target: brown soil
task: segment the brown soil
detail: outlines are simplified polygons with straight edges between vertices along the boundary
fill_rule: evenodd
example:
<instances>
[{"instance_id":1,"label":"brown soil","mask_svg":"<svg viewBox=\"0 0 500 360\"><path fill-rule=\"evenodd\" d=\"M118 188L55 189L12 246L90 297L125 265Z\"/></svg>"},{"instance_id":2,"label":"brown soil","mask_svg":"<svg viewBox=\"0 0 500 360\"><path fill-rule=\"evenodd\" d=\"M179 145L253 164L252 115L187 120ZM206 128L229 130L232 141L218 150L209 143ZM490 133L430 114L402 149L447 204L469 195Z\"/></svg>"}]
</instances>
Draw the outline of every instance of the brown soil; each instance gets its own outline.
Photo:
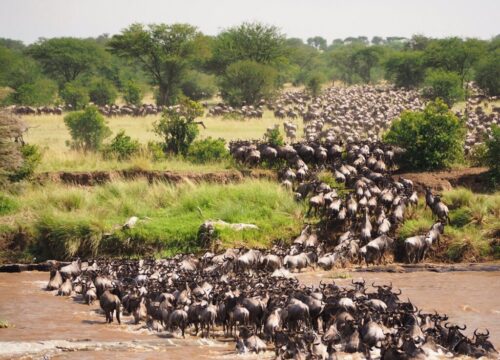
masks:
<instances>
[{"instance_id":1,"label":"brown soil","mask_svg":"<svg viewBox=\"0 0 500 360\"><path fill-rule=\"evenodd\" d=\"M230 183L240 182L247 178L276 180L278 178L273 170L247 170L245 171L231 170L207 173L179 173L168 171L154 171L135 169L127 169L129 170L113 171L72 172L52 172L42 173L37 176L35 181L42 183L49 181L84 186L93 186L121 179L128 179L126 180L146 178L149 182L160 181L164 181L172 183L178 183L186 181L199 183L200 182L205 182L225 184Z\"/></svg>"},{"instance_id":2,"label":"brown soil","mask_svg":"<svg viewBox=\"0 0 500 360\"><path fill-rule=\"evenodd\" d=\"M470 189L475 192L488 192L492 190L485 175L488 169L484 167L476 167L472 168L456 169L452 170L433 172L421 172L396 174L392 177L396 178L403 177L413 181L417 191L424 192L424 187L429 187L435 191L443 191L450 190L455 187L462 186Z\"/></svg>"}]
</instances>

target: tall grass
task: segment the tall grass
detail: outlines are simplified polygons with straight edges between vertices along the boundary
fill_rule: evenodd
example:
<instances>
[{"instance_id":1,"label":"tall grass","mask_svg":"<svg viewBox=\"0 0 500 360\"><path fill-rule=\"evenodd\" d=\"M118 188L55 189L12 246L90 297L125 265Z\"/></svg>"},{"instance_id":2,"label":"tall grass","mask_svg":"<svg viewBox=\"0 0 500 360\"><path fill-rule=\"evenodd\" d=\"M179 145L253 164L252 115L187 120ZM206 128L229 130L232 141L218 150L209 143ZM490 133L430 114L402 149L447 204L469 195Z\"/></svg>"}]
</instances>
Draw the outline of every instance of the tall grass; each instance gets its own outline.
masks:
<instances>
[{"instance_id":1,"label":"tall grass","mask_svg":"<svg viewBox=\"0 0 500 360\"><path fill-rule=\"evenodd\" d=\"M446 227L441 245L436 253L436 258L440 260L453 261L476 261L500 258L500 192L488 195L476 194L465 188L457 188L443 193L443 200L450 210L450 223ZM402 225L399 230L399 236L400 242L411 236L425 233L434 221L430 209L425 210L423 200Z\"/></svg>"},{"instance_id":2,"label":"tall grass","mask_svg":"<svg viewBox=\"0 0 500 360\"><path fill-rule=\"evenodd\" d=\"M84 256L109 255L125 256L140 255L169 255L181 252L195 252L202 249L197 237L198 228L206 219L221 220L231 223L251 223L258 226L257 230L236 231L225 229L219 231L221 246L269 247L276 240L286 241L299 232L302 225L303 206L295 202L291 194L275 183L259 180L249 180L242 183L229 185L184 183L179 185L172 185L161 182L150 184L144 180L120 181L90 188L69 186L50 183L44 186L29 183L16 195L10 195L20 206L9 216L8 223L21 224L28 226L33 253L42 258L70 258L77 255ZM137 216L141 219L134 228L123 230L121 226L130 216ZM7 221L7 217L0 217L0 225Z\"/></svg>"}]
</instances>

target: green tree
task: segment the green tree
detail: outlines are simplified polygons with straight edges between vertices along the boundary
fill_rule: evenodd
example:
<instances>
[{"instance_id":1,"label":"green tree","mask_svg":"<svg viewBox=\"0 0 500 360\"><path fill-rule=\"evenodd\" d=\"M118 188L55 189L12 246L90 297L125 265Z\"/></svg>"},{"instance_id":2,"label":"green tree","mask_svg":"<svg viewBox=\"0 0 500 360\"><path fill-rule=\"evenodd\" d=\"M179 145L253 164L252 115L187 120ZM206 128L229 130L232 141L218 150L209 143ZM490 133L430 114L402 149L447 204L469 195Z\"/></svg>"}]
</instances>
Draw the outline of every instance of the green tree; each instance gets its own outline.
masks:
<instances>
[{"instance_id":1,"label":"green tree","mask_svg":"<svg viewBox=\"0 0 500 360\"><path fill-rule=\"evenodd\" d=\"M215 76L203 73L195 70L192 70L187 72L182 82L181 87L183 94L193 100L197 101L202 99L211 98L217 91Z\"/></svg>"},{"instance_id":2,"label":"green tree","mask_svg":"<svg viewBox=\"0 0 500 360\"><path fill-rule=\"evenodd\" d=\"M463 159L464 145L466 130L464 122L452 113L444 102L440 100L429 102L424 111L406 111L392 123L390 130L384 136L384 141L390 144L405 148L400 164L402 168L415 170L434 170L449 167L454 163Z\"/></svg>"},{"instance_id":3,"label":"green tree","mask_svg":"<svg viewBox=\"0 0 500 360\"><path fill-rule=\"evenodd\" d=\"M156 134L163 138L164 142L164 148L165 152L169 153L186 155L190 146L193 142L198 134L198 125L203 124L202 122L195 122L196 118L203 115L203 107L198 103L188 99L183 99L180 103L178 107L171 108L167 108L164 112L161 119L154 123L154 130Z\"/></svg>"},{"instance_id":4,"label":"green tree","mask_svg":"<svg viewBox=\"0 0 500 360\"><path fill-rule=\"evenodd\" d=\"M327 40L324 38L320 36L316 36L307 39L307 44L317 49L317 50L321 50L323 51L327 49Z\"/></svg>"},{"instance_id":5,"label":"green tree","mask_svg":"<svg viewBox=\"0 0 500 360\"><path fill-rule=\"evenodd\" d=\"M439 98L443 100L450 107L456 102L464 98L464 90L462 86L462 82L459 75L455 73L442 70L429 70L425 78L423 92L424 96L432 100Z\"/></svg>"},{"instance_id":6,"label":"green tree","mask_svg":"<svg viewBox=\"0 0 500 360\"><path fill-rule=\"evenodd\" d=\"M324 76L320 73L316 72L309 75L306 82L306 88L313 97L318 97L321 91L321 86L324 82L325 81Z\"/></svg>"},{"instance_id":7,"label":"green tree","mask_svg":"<svg viewBox=\"0 0 500 360\"><path fill-rule=\"evenodd\" d=\"M180 85L186 70L193 61L206 54L202 34L193 26L186 24L175 24L171 25L161 24L153 24L146 27L141 24L133 24L124 30L118 35L113 36L108 45L112 53L138 61L150 77L153 85L158 87L158 96L157 101L159 105L173 104L177 99Z\"/></svg>"},{"instance_id":8,"label":"green tree","mask_svg":"<svg viewBox=\"0 0 500 360\"><path fill-rule=\"evenodd\" d=\"M140 86L135 82L131 81L128 81L125 85L125 86L123 90L123 97L127 104L139 106L141 104L143 97L142 90Z\"/></svg>"},{"instance_id":9,"label":"green tree","mask_svg":"<svg viewBox=\"0 0 500 360\"><path fill-rule=\"evenodd\" d=\"M116 89L112 82L106 79L102 78L95 78L91 83L89 87L89 97L92 102L100 106L103 106L107 104L114 104L118 94Z\"/></svg>"},{"instance_id":10,"label":"green tree","mask_svg":"<svg viewBox=\"0 0 500 360\"><path fill-rule=\"evenodd\" d=\"M11 103L34 106L50 105L54 103L57 93L57 84L50 80L43 78L39 78L33 82L25 83L21 85L13 92L8 97L7 101Z\"/></svg>"},{"instance_id":11,"label":"green tree","mask_svg":"<svg viewBox=\"0 0 500 360\"><path fill-rule=\"evenodd\" d=\"M270 98L274 93L277 87L276 81L277 77L277 72L272 67L249 60L245 60L231 64L221 78L219 83L223 99L232 105L237 106L245 104L252 105L264 98Z\"/></svg>"},{"instance_id":12,"label":"green tree","mask_svg":"<svg viewBox=\"0 0 500 360\"><path fill-rule=\"evenodd\" d=\"M377 46L371 46L358 49L352 55L352 59L354 66L354 70L359 77L366 83L370 83L371 79L371 72L374 67L378 65L382 56L383 51L381 47Z\"/></svg>"},{"instance_id":13,"label":"green tree","mask_svg":"<svg viewBox=\"0 0 500 360\"><path fill-rule=\"evenodd\" d=\"M253 61L260 64L264 64L274 66L281 62L285 62L285 36L281 33L277 27L264 25L259 23L243 23L241 25L227 29L220 33L215 40L213 50L212 65L215 71L219 74L223 74L228 66L236 62L247 60Z\"/></svg>"},{"instance_id":14,"label":"green tree","mask_svg":"<svg viewBox=\"0 0 500 360\"><path fill-rule=\"evenodd\" d=\"M492 126L491 136L486 142L487 151L486 154L486 161L490 168L491 173L494 180L497 185L500 183L500 127L496 124Z\"/></svg>"},{"instance_id":15,"label":"green tree","mask_svg":"<svg viewBox=\"0 0 500 360\"><path fill-rule=\"evenodd\" d=\"M385 68L388 78L394 81L395 85L399 87L413 88L419 86L423 81L425 74L425 69L423 65L423 56L422 52L416 51L406 51L402 52L397 52L388 57L385 63Z\"/></svg>"},{"instance_id":16,"label":"green tree","mask_svg":"<svg viewBox=\"0 0 500 360\"><path fill-rule=\"evenodd\" d=\"M57 80L61 87L66 83L76 80L80 75L92 73L96 68L108 60L108 56L103 48L97 45L95 42L87 40L74 38L53 38L46 40L42 40L28 48L26 52L40 63L45 73L53 79Z\"/></svg>"},{"instance_id":17,"label":"green tree","mask_svg":"<svg viewBox=\"0 0 500 360\"><path fill-rule=\"evenodd\" d=\"M500 96L500 49L498 51L489 55L480 61L478 65L476 70L475 79L479 87L486 91L489 95L494 96Z\"/></svg>"},{"instance_id":18,"label":"green tree","mask_svg":"<svg viewBox=\"0 0 500 360\"><path fill-rule=\"evenodd\" d=\"M64 121L70 133L72 140L69 144L72 148L85 151L95 151L100 149L105 138L111 135L111 131L107 125L104 117L100 114L95 106L89 106L84 110L70 113L64 117Z\"/></svg>"},{"instance_id":19,"label":"green tree","mask_svg":"<svg viewBox=\"0 0 500 360\"><path fill-rule=\"evenodd\" d=\"M82 109L89 103L90 99L88 94L88 90L81 85L77 82L68 82L64 87L60 94L66 105L73 110L78 110Z\"/></svg>"}]
</instances>

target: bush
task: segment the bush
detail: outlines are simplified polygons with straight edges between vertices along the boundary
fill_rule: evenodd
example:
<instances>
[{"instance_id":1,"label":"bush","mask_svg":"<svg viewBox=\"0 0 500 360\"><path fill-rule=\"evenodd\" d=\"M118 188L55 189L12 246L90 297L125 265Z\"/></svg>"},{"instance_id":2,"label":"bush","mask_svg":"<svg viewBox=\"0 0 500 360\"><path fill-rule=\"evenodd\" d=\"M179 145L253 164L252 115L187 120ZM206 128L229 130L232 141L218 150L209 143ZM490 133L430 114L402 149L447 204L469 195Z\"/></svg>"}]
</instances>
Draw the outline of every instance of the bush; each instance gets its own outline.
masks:
<instances>
[{"instance_id":1,"label":"bush","mask_svg":"<svg viewBox=\"0 0 500 360\"><path fill-rule=\"evenodd\" d=\"M54 103L57 92L57 85L53 81L46 79L39 79L32 83L26 83L22 85L15 91L9 94L7 101L10 103L34 106L50 105Z\"/></svg>"},{"instance_id":2,"label":"bush","mask_svg":"<svg viewBox=\"0 0 500 360\"><path fill-rule=\"evenodd\" d=\"M442 70L430 70L426 75L424 82L424 87L423 92L424 96L431 100L438 98L442 99L450 107L456 102L464 98L464 90L462 86L462 81L459 75L453 72L449 72Z\"/></svg>"},{"instance_id":3,"label":"bush","mask_svg":"<svg viewBox=\"0 0 500 360\"><path fill-rule=\"evenodd\" d=\"M198 103L188 99L183 99L178 108L167 108L164 112L161 119L154 124L154 131L164 139L165 151L170 153L186 155L190 146L195 139L199 132L198 128L199 122L194 122L195 118L203 115L203 107Z\"/></svg>"},{"instance_id":4,"label":"bush","mask_svg":"<svg viewBox=\"0 0 500 360\"><path fill-rule=\"evenodd\" d=\"M488 57L480 62L476 70L475 79L480 88L486 91L489 95L494 96L500 95L500 63L499 58L500 54L493 54Z\"/></svg>"},{"instance_id":5,"label":"bush","mask_svg":"<svg viewBox=\"0 0 500 360\"><path fill-rule=\"evenodd\" d=\"M388 76L390 78L394 81L395 85L399 87L413 88L419 86L423 80L424 75L423 57L421 51L415 51L411 52L397 52L388 58L385 64L385 69Z\"/></svg>"},{"instance_id":6,"label":"bush","mask_svg":"<svg viewBox=\"0 0 500 360\"><path fill-rule=\"evenodd\" d=\"M203 99L210 98L216 93L217 89L215 82L215 77L212 75L210 75L196 71L189 71L186 75L182 84L181 83L181 88L184 95L194 100L199 100Z\"/></svg>"},{"instance_id":7,"label":"bush","mask_svg":"<svg viewBox=\"0 0 500 360\"><path fill-rule=\"evenodd\" d=\"M270 130L269 130L264 134L264 138L266 142L275 147L282 146L284 145L284 139L279 129L280 128L274 128Z\"/></svg>"},{"instance_id":8,"label":"bush","mask_svg":"<svg viewBox=\"0 0 500 360\"><path fill-rule=\"evenodd\" d=\"M86 88L75 82L70 82L65 85L63 90L61 92L61 96L65 103L67 107L73 110L79 110L84 108L88 104L90 100L88 92Z\"/></svg>"},{"instance_id":9,"label":"bush","mask_svg":"<svg viewBox=\"0 0 500 360\"><path fill-rule=\"evenodd\" d=\"M96 79L92 81L89 90L89 96L91 101L97 105L102 106L109 104L114 104L117 97L117 91L115 87L109 80L105 79Z\"/></svg>"},{"instance_id":10,"label":"bush","mask_svg":"<svg viewBox=\"0 0 500 360\"><path fill-rule=\"evenodd\" d=\"M317 97L320 94L321 90L321 85L324 81L324 78L322 74L318 73L314 73L309 76L308 77L306 81L306 88L310 93L313 97Z\"/></svg>"},{"instance_id":11,"label":"bush","mask_svg":"<svg viewBox=\"0 0 500 360\"><path fill-rule=\"evenodd\" d=\"M400 167L410 169L431 170L449 167L463 158L463 149L466 129L463 121L453 114L441 100L437 100L428 104L424 111L404 111L400 118L393 121L390 129L384 136L384 141L390 144L400 146L406 150L402 155Z\"/></svg>"},{"instance_id":12,"label":"bush","mask_svg":"<svg viewBox=\"0 0 500 360\"><path fill-rule=\"evenodd\" d=\"M213 139L210 137L202 140L194 141L189 148L187 156L188 160L194 163L204 163L217 161L225 159L229 157L229 153L225 145L225 140L221 138L217 139Z\"/></svg>"},{"instance_id":13,"label":"bush","mask_svg":"<svg viewBox=\"0 0 500 360\"><path fill-rule=\"evenodd\" d=\"M42 157L42 153L37 145L25 144L21 146L21 154L23 159L22 164L16 171L9 176L10 181L14 182L19 181L30 178L34 173L37 166L41 163Z\"/></svg>"},{"instance_id":14,"label":"bush","mask_svg":"<svg viewBox=\"0 0 500 360\"><path fill-rule=\"evenodd\" d=\"M277 74L276 70L269 66L260 64L254 61L245 60L236 62L228 66L224 74L221 79L220 84L221 93L224 100L234 106L239 106L244 104L251 105L258 103L261 99L271 97L277 88L276 84Z\"/></svg>"},{"instance_id":15,"label":"bush","mask_svg":"<svg viewBox=\"0 0 500 360\"><path fill-rule=\"evenodd\" d=\"M494 181L497 183L500 182L500 127L497 125L493 125L491 129L492 131L491 136L486 142L487 151L486 152L486 162L490 168L490 171Z\"/></svg>"},{"instance_id":16,"label":"bush","mask_svg":"<svg viewBox=\"0 0 500 360\"><path fill-rule=\"evenodd\" d=\"M138 153L140 149L140 145L137 140L133 140L130 136L126 135L124 130L121 130L112 140L110 144L106 145L103 150L103 155L108 158L115 157L119 160L125 160L130 159L130 157Z\"/></svg>"},{"instance_id":17,"label":"bush","mask_svg":"<svg viewBox=\"0 0 500 360\"><path fill-rule=\"evenodd\" d=\"M64 121L70 132L72 139L70 146L75 149L80 149L86 151L94 151L100 149L105 138L111 135L111 131L107 125L103 117L95 106L88 106L85 110L72 113L69 114L64 117Z\"/></svg>"},{"instance_id":18,"label":"bush","mask_svg":"<svg viewBox=\"0 0 500 360\"><path fill-rule=\"evenodd\" d=\"M128 81L123 90L123 97L126 103L130 105L134 105L138 106L141 105L142 100L143 96L142 91L140 86L134 82L130 81Z\"/></svg>"}]
</instances>

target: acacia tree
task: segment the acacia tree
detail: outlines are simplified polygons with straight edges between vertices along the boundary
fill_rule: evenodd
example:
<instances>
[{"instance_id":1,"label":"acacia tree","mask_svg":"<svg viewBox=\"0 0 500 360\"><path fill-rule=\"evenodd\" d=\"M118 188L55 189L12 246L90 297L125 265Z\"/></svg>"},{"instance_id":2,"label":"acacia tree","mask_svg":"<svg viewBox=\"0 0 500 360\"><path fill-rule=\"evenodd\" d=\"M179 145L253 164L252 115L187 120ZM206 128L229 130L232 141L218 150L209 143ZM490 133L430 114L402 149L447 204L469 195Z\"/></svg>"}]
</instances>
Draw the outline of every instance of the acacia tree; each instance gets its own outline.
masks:
<instances>
[{"instance_id":1,"label":"acacia tree","mask_svg":"<svg viewBox=\"0 0 500 360\"><path fill-rule=\"evenodd\" d=\"M45 73L58 81L61 87L66 83L73 81L82 74L90 73L98 66L106 62L108 56L104 50L95 43L89 40L73 38L55 38L47 40L42 40L28 48L27 53L40 63L42 68Z\"/></svg>"},{"instance_id":2,"label":"acacia tree","mask_svg":"<svg viewBox=\"0 0 500 360\"><path fill-rule=\"evenodd\" d=\"M161 24L151 24L146 27L141 24L133 24L111 39L108 44L110 51L118 55L138 61L149 75L153 86L158 86L158 94L157 101L159 105L163 105L175 103L180 84L184 74L190 63L201 56L206 56L207 52L203 41L204 37L195 27L187 24L175 24L171 25Z\"/></svg>"}]
</instances>

